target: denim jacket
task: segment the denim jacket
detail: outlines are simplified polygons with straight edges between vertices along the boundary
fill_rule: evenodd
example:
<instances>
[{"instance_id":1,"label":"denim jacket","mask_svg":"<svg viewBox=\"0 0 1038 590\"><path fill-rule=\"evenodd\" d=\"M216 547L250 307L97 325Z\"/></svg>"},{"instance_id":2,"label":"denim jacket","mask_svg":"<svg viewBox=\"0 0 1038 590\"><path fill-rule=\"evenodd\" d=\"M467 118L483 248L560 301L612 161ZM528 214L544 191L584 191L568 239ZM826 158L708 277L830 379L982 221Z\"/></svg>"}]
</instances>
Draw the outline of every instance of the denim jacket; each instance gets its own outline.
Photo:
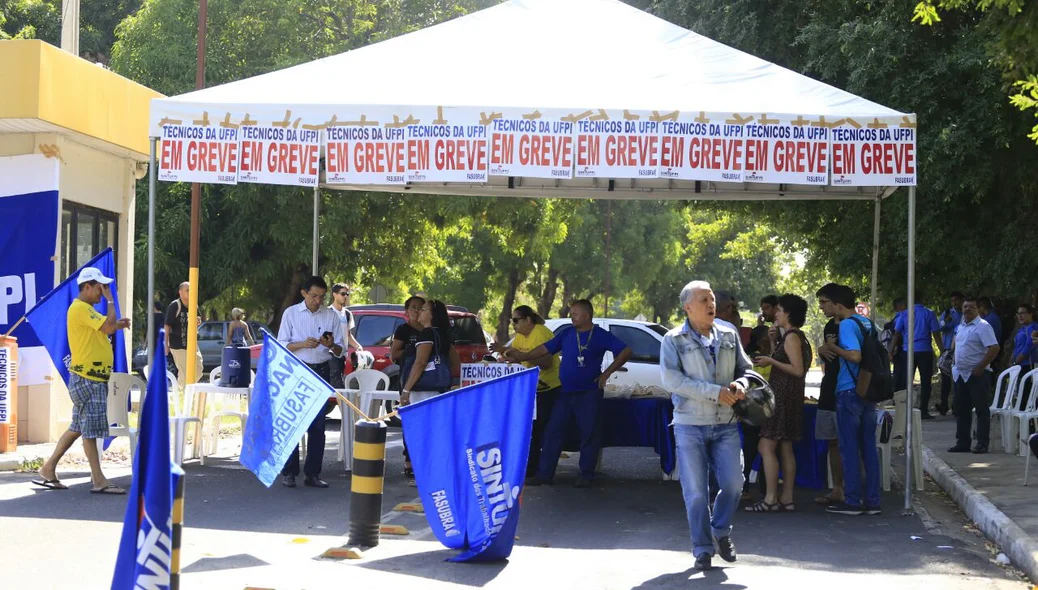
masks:
<instances>
[{"instance_id":1,"label":"denim jacket","mask_svg":"<svg viewBox=\"0 0 1038 590\"><path fill-rule=\"evenodd\" d=\"M722 405L718 401L721 390L744 375L751 366L751 362L742 348L737 332L716 322L712 328L717 357L716 364L710 353L686 320L683 324L670 330L665 336L662 344L660 365L663 387L671 393L674 406L674 424L697 425L725 424L734 421L734 414L731 407Z\"/></svg>"}]
</instances>

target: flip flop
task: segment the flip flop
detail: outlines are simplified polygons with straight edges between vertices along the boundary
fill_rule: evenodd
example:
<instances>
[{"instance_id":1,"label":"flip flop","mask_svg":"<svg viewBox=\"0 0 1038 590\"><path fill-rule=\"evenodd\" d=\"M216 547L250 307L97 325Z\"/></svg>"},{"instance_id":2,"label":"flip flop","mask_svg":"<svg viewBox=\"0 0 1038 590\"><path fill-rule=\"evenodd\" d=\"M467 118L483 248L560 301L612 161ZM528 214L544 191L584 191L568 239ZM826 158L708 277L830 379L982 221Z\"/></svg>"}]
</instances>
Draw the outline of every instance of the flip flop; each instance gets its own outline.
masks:
<instances>
[{"instance_id":1,"label":"flip flop","mask_svg":"<svg viewBox=\"0 0 1038 590\"><path fill-rule=\"evenodd\" d=\"M57 479L46 479L44 480L32 480L32 484L51 490L66 490L69 488Z\"/></svg>"},{"instance_id":2,"label":"flip flop","mask_svg":"<svg viewBox=\"0 0 1038 590\"><path fill-rule=\"evenodd\" d=\"M91 489L90 493L94 494L113 495L124 495L128 492L124 489L110 483L99 489Z\"/></svg>"}]
</instances>

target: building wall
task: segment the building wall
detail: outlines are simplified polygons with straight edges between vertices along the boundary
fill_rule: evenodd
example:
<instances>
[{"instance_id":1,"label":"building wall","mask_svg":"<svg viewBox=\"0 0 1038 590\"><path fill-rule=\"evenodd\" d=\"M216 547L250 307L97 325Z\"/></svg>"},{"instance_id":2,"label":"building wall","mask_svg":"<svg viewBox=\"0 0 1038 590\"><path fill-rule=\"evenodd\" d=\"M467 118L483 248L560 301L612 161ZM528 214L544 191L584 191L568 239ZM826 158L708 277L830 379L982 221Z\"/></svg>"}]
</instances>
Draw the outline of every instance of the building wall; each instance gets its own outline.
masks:
<instances>
[{"instance_id":1,"label":"building wall","mask_svg":"<svg viewBox=\"0 0 1038 590\"><path fill-rule=\"evenodd\" d=\"M62 203L69 201L113 212L119 215L119 228L117 262L118 294L125 317L131 315L133 300L133 271L135 162L128 158L113 155L86 145L68 137L52 134L0 134L0 156L9 156L40 153L39 145L55 145L59 147L61 162L59 177L59 219L54 222L60 225L55 246L56 263L55 285L63 279L59 266L61 242L60 211ZM48 385L20 386L18 393L18 418L19 440L25 442L47 442L56 440L67 428L71 417L71 404L64 384L56 372L52 370ZM131 334L128 343L135 341Z\"/></svg>"}]
</instances>

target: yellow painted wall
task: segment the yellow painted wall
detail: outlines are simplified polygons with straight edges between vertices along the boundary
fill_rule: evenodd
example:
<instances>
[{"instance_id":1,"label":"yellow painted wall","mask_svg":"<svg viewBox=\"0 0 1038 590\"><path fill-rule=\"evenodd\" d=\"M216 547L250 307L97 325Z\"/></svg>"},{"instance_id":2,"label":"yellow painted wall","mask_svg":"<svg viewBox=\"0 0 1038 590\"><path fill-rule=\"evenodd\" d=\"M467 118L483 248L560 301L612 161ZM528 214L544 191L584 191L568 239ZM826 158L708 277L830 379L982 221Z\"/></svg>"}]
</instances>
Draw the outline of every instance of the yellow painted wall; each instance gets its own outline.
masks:
<instances>
[{"instance_id":1,"label":"yellow painted wall","mask_svg":"<svg viewBox=\"0 0 1038 590\"><path fill-rule=\"evenodd\" d=\"M39 40L0 41L0 77L8 87L0 94L0 118L35 118L99 139L144 155L148 154L148 118L151 99L163 95Z\"/></svg>"}]
</instances>

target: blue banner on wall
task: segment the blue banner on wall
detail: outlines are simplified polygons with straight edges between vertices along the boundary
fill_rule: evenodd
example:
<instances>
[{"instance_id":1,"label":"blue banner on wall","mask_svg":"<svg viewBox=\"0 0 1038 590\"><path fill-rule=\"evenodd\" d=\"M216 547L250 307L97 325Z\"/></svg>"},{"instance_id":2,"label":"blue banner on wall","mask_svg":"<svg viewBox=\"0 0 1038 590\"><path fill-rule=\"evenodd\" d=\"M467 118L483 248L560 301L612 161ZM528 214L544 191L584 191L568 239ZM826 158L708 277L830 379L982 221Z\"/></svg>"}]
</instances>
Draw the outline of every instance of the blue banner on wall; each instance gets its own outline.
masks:
<instances>
[{"instance_id":1,"label":"blue banner on wall","mask_svg":"<svg viewBox=\"0 0 1038 590\"><path fill-rule=\"evenodd\" d=\"M3 222L3 229L0 233L0 334L4 334L16 323L45 295L53 288L55 264L53 260L57 236L58 212L58 190L48 190L34 193L4 196L0 191L0 218ZM40 346L41 342L31 328L23 322L12 335L18 339L19 348Z\"/></svg>"},{"instance_id":2,"label":"blue banner on wall","mask_svg":"<svg viewBox=\"0 0 1038 590\"><path fill-rule=\"evenodd\" d=\"M430 527L440 542L449 548L463 551L451 561L494 561L508 558L512 549L519 517L519 495L523 485L528 455L539 370L534 369L517 373L443 394L400 409L405 438L419 492Z\"/></svg>"}]
</instances>

